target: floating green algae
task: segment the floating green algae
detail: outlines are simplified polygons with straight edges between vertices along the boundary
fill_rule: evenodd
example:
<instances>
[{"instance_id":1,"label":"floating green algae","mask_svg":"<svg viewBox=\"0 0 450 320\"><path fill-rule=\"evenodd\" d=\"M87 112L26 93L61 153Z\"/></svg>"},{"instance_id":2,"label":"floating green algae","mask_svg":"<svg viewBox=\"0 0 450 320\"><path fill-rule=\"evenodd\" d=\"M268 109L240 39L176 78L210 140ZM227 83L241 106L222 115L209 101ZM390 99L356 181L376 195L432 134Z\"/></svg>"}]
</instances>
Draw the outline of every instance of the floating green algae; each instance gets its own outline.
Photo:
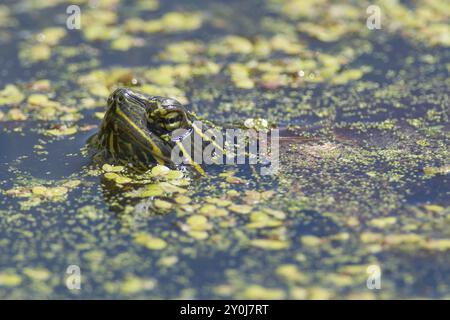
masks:
<instances>
[{"instance_id":1,"label":"floating green algae","mask_svg":"<svg viewBox=\"0 0 450 320\"><path fill-rule=\"evenodd\" d=\"M96 6L81 0L82 30L69 30L59 23L59 5L69 5L69 1L45 1L19 1L19 7L0 8L0 42L17 44L17 48L7 45L4 60L16 55L24 76L18 77L8 64L3 64L8 75L0 80L0 146L2 151L0 178L0 296L10 298L174 298L325 299L447 298L450 293L448 284L440 280L449 272L450 203L449 199L449 99L448 6L443 1L353 1L343 4L331 1L277 0L228 4L212 3L199 5L190 1L168 5L154 1L136 1L131 4L116 0L97 1ZM159 165L140 175L111 162L96 164L84 146L103 118L109 93L122 85L144 93L174 97L201 116L220 125L233 123L264 130L273 127L280 128L280 170L276 176L262 176L257 166L209 166L207 176L199 178L190 173ZM81 291L68 290L64 281L68 265L79 265L82 276ZM381 30L366 29L367 5L379 5L383 13ZM382 272L382 290L369 290L366 285L368 266L378 265ZM22 8L32 9L38 23L20 37L21 19L33 16Z\"/></svg>"}]
</instances>

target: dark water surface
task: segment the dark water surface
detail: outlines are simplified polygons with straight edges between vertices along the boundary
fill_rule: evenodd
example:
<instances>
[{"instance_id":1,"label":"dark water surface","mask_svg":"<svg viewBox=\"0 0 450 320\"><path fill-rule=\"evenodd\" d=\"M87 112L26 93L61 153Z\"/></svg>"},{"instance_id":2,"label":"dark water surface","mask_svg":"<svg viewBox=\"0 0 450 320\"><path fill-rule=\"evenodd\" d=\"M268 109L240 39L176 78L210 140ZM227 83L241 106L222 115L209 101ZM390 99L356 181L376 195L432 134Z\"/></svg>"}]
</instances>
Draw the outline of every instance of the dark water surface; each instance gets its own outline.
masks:
<instances>
[{"instance_id":1,"label":"dark water surface","mask_svg":"<svg viewBox=\"0 0 450 320\"><path fill-rule=\"evenodd\" d=\"M82 29L69 31L65 26L67 2L56 0L46 2L23 1L0 3L0 222L0 298L246 298L251 299L418 298L450 298L450 191L449 160L450 70L448 1L415 1L406 5L375 1L382 9L382 30L367 30L365 1L308 1L294 0L240 1L80 1ZM280 145L280 170L276 176L260 176L260 168L247 165L207 166L208 176L198 177L188 170L182 178L158 177L146 181L122 171L119 175L132 180L119 184L99 165L93 163L85 148L88 138L97 132L108 94L119 86L132 86L135 91L174 97L205 118L219 124L241 122L249 118L265 118L273 127L284 128ZM81 290L70 290L66 284L70 264L81 269ZM381 290L371 290L366 286L372 264L381 270ZM144 188L163 188L163 194L143 196Z\"/></svg>"}]
</instances>

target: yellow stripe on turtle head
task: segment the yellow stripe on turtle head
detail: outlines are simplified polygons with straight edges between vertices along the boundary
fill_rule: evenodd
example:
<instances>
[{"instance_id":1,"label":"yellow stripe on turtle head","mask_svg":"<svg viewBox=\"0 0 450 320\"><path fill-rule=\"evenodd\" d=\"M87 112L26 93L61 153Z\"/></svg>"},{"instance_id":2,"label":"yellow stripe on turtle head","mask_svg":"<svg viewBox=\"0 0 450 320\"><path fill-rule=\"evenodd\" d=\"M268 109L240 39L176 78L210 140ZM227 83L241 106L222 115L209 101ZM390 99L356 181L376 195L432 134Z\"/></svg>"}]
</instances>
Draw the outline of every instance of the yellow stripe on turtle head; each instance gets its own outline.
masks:
<instances>
[{"instance_id":1,"label":"yellow stripe on turtle head","mask_svg":"<svg viewBox=\"0 0 450 320\"><path fill-rule=\"evenodd\" d=\"M177 145L180 149L187 159L190 165L192 165L197 171L199 173L202 175L205 175L205 172L201 166L191 158L189 154L184 147L181 141L175 141Z\"/></svg>"},{"instance_id":2,"label":"yellow stripe on turtle head","mask_svg":"<svg viewBox=\"0 0 450 320\"><path fill-rule=\"evenodd\" d=\"M123 118L128 124L132 126L136 133L147 142L151 145L153 153L154 152L156 156L157 157L155 157L158 162L158 163L162 164L164 163L163 159L166 158L157 144L140 128L118 107L117 106L116 111L117 115Z\"/></svg>"}]
</instances>

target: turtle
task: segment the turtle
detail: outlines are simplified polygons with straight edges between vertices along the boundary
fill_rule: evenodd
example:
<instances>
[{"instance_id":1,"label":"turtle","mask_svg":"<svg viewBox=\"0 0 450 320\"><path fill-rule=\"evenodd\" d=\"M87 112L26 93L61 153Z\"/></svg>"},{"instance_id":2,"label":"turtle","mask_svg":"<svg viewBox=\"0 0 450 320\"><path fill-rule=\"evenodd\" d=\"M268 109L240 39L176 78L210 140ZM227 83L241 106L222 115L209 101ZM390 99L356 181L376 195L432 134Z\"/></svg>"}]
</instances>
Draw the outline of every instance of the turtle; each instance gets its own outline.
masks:
<instances>
[{"instance_id":1,"label":"turtle","mask_svg":"<svg viewBox=\"0 0 450 320\"><path fill-rule=\"evenodd\" d=\"M140 93L128 88L119 88L111 93L107 101L107 109L101 123L99 131L89 140L89 144L96 150L94 158L129 166L138 171L145 171L155 164L175 166L171 156L176 145L182 151L189 164L200 174L204 174L203 168L191 158L182 142L196 133L205 141L215 144L214 140L204 134L203 130L196 125L196 121L200 121L198 117L175 99L167 97L147 95ZM213 127L213 123L207 122L209 127ZM216 146L222 151L222 147Z\"/></svg>"}]
</instances>

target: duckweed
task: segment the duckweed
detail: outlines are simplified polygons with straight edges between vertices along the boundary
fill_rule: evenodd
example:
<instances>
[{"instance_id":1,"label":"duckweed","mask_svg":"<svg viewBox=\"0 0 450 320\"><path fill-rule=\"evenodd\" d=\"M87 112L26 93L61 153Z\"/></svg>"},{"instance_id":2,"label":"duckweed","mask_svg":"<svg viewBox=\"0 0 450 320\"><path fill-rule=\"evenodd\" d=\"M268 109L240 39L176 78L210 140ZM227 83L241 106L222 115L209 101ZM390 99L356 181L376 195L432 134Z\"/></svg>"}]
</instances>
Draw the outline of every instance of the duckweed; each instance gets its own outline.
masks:
<instances>
[{"instance_id":1,"label":"duckweed","mask_svg":"<svg viewBox=\"0 0 450 320\"><path fill-rule=\"evenodd\" d=\"M12 273L0 273L0 286L11 287L17 286L21 284L22 280L22 279L19 275Z\"/></svg>"},{"instance_id":2,"label":"duckweed","mask_svg":"<svg viewBox=\"0 0 450 320\"><path fill-rule=\"evenodd\" d=\"M255 300L266 300L283 299L285 296L284 292L280 289L268 288L257 285L251 285L243 292L242 297L242 298L246 299Z\"/></svg>"},{"instance_id":3,"label":"duckweed","mask_svg":"<svg viewBox=\"0 0 450 320\"><path fill-rule=\"evenodd\" d=\"M9 84L4 87L0 92L0 105L10 104L11 105L17 105L24 100L24 96L18 87L14 85Z\"/></svg>"},{"instance_id":4,"label":"duckweed","mask_svg":"<svg viewBox=\"0 0 450 320\"><path fill-rule=\"evenodd\" d=\"M156 199L154 202L155 207L161 209L170 209L173 205L173 204L167 201L162 200L160 199Z\"/></svg>"},{"instance_id":5,"label":"duckweed","mask_svg":"<svg viewBox=\"0 0 450 320\"><path fill-rule=\"evenodd\" d=\"M326 0L266 0L260 3L198 4L191 2L163 5L156 1L134 1L131 5L117 0L97 1L96 7L81 0L82 30L69 30L58 24L59 7L68 1L56 0L43 2L19 1L18 6L0 6L0 41L4 46L1 59L4 76L0 82L0 144L2 148L0 206L1 257L0 284L2 298L73 298L75 293L63 290L66 266L76 264L82 269L82 289L76 298L160 298L335 299L443 298L449 296L449 285L441 280L449 271L449 114L448 5L440 0L414 1L353 1L345 4ZM280 167L277 176L261 176L261 165L205 165L206 175L198 178L187 166L179 169L158 165L138 175L125 163L118 164L111 159L97 161L98 154L86 146L105 114L107 97L118 87L129 87L139 92L176 98L197 115L225 127L251 128L263 132L271 128L280 129ZM367 292L367 266L380 265L384 290ZM366 24L368 4L378 5L382 10L382 30L368 30ZM20 22L27 18L34 22L24 29Z\"/></svg>"},{"instance_id":6,"label":"duckweed","mask_svg":"<svg viewBox=\"0 0 450 320\"><path fill-rule=\"evenodd\" d=\"M243 214L247 214L251 212L252 211L252 207L247 205L241 205L233 204L228 207L229 210L233 212Z\"/></svg>"},{"instance_id":7,"label":"duckweed","mask_svg":"<svg viewBox=\"0 0 450 320\"><path fill-rule=\"evenodd\" d=\"M281 240L261 239L255 239L250 242L251 245L258 248L266 250L280 250L285 249L289 247L289 243L285 241Z\"/></svg>"},{"instance_id":8,"label":"duckweed","mask_svg":"<svg viewBox=\"0 0 450 320\"><path fill-rule=\"evenodd\" d=\"M162 250L166 248L168 244L164 240L145 233L140 233L136 235L135 234L134 240L136 243L148 249L153 250Z\"/></svg>"}]
</instances>

